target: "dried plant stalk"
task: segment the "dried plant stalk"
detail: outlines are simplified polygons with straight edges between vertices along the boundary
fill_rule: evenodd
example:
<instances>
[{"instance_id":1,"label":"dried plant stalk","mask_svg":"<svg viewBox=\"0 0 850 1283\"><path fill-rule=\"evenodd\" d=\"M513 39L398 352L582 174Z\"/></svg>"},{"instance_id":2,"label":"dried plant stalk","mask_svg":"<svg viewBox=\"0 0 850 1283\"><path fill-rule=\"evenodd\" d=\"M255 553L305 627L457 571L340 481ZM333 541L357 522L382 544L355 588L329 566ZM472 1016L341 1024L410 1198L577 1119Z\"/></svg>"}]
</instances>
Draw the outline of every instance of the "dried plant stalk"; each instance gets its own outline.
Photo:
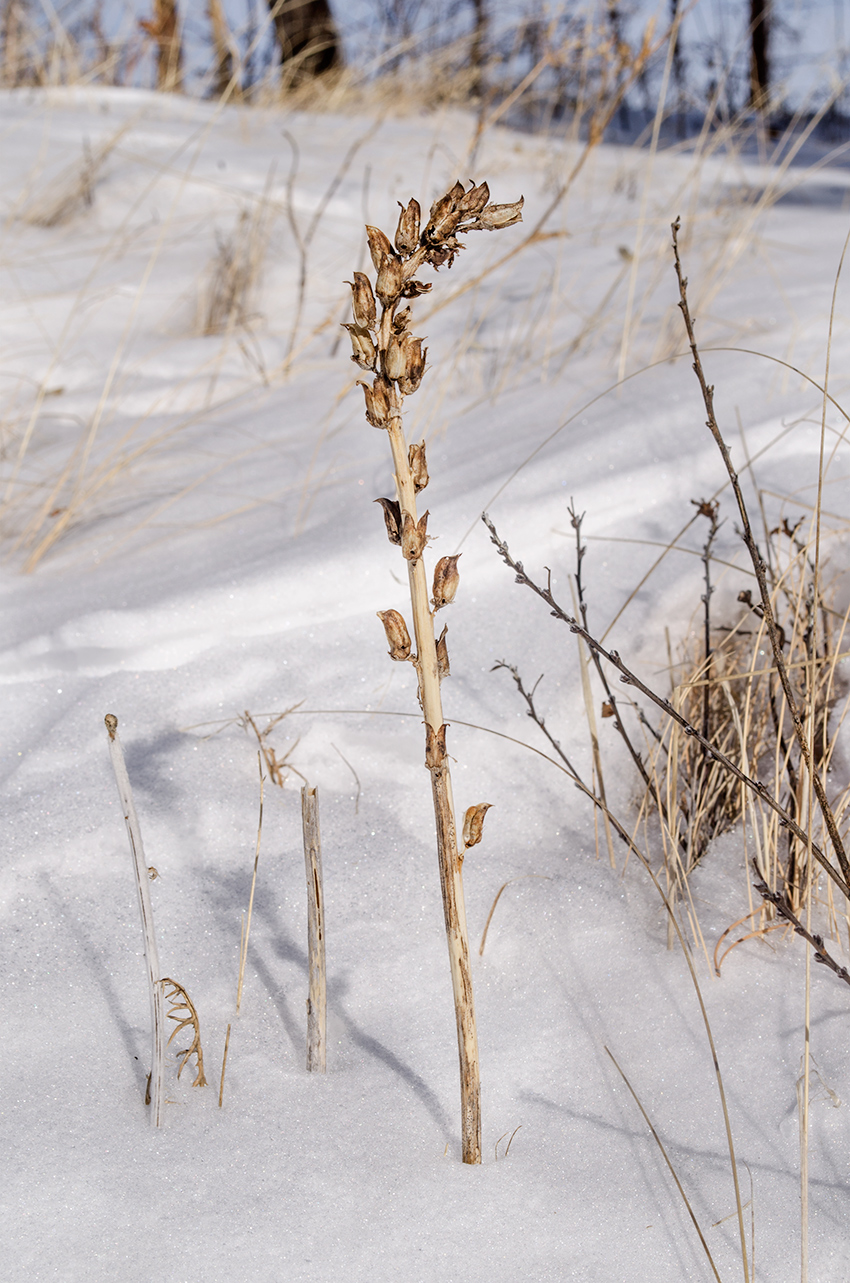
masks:
<instances>
[{"instance_id":1,"label":"dried plant stalk","mask_svg":"<svg viewBox=\"0 0 850 1283\"><path fill-rule=\"evenodd\" d=\"M363 383L367 421L388 433L396 480L396 499L381 500L389 542L399 546L407 564L416 654L411 654L410 635L398 610L380 612L393 660L413 662L417 670L419 699L426 727L426 766L431 775L442 895L455 1005L461 1080L462 1157L467 1164L481 1162L480 1072L462 878L463 853L459 849L440 690L441 679L450 672L444 632L435 638L434 614L454 599L458 584L457 557L440 559L434 575L432 611L423 555L427 545L428 512L419 518L415 495L429 483L424 444L408 447L403 433L402 410L404 397L417 391L423 377L427 352L410 330L410 308L402 304L432 289L415 278L421 266L451 266L462 247L457 234L478 230L499 230L521 220L522 199L509 205L490 205L488 184L472 185L468 191L458 182L432 206L427 224L420 229L421 211L415 198L403 207L393 242L378 228L366 227L376 277L375 288L365 273L357 271L351 284L353 323L346 326L352 342L352 361L375 376L370 383Z\"/></svg>"},{"instance_id":2,"label":"dried plant stalk","mask_svg":"<svg viewBox=\"0 0 850 1283\"><path fill-rule=\"evenodd\" d=\"M128 834L138 896L144 943L145 960L148 976L151 1014L152 1050L152 1065L149 1086L152 1124L157 1127L162 1126L164 1102L164 1005L149 889L149 872L144 853L141 832L120 741L117 734L118 718L108 713L104 718L108 733L110 755Z\"/></svg>"},{"instance_id":3,"label":"dried plant stalk","mask_svg":"<svg viewBox=\"0 0 850 1283\"><path fill-rule=\"evenodd\" d=\"M326 980L324 911L318 788L306 786L301 789L303 838L307 889L308 923L309 985L307 1003L307 1043L306 1064L309 1072L326 1072Z\"/></svg>"}]
</instances>

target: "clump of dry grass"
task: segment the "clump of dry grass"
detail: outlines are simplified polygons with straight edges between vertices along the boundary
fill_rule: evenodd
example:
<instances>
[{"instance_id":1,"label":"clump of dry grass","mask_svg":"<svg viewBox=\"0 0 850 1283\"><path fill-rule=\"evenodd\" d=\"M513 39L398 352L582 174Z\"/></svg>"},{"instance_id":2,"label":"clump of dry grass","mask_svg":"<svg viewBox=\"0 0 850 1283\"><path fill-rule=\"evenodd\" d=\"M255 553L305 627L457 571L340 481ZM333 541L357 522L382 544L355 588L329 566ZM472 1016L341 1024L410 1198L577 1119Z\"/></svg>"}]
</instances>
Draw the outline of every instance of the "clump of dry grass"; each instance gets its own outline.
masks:
<instances>
[{"instance_id":1,"label":"clump of dry grass","mask_svg":"<svg viewBox=\"0 0 850 1283\"><path fill-rule=\"evenodd\" d=\"M256 293L269 243L274 212L268 200L264 198L249 208L242 209L231 232L227 235L216 232L216 248L200 285L196 315L197 331L203 335L216 335L242 327L247 327L255 316L253 309Z\"/></svg>"}]
</instances>

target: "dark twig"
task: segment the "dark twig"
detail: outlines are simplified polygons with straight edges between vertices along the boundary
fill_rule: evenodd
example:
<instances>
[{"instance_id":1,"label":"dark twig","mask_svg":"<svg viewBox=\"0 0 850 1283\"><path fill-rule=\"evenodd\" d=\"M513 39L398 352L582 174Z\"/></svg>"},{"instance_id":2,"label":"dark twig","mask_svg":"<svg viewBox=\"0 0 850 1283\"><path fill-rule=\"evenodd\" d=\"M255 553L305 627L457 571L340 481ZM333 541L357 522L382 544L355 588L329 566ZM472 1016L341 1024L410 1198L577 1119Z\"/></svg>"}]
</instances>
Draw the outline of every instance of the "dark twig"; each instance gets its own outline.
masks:
<instances>
[{"instance_id":1,"label":"dark twig","mask_svg":"<svg viewBox=\"0 0 850 1283\"><path fill-rule=\"evenodd\" d=\"M825 965L847 984L850 985L850 972L836 962L826 950L823 937L808 931L795 914L789 901L783 893L771 890L760 876L758 868L754 860L753 865L756 874L753 885L765 901L773 905L778 915L793 926L795 933L803 937L813 948L815 962Z\"/></svg>"},{"instance_id":2,"label":"dark twig","mask_svg":"<svg viewBox=\"0 0 850 1283\"><path fill-rule=\"evenodd\" d=\"M717 422L713 401L714 389L706 381L695 336L694 326L687 300L687 280L683 275L678 246L679 218L672 225L674 260L679 290L679 306L682 313L693 358L693 368L699 383L707 416L706 423L718 447L729 477L736 500L742 525L742 537L751 559L758 583L764 620L770 640L779 677L792 721L801 756L806 765L830 839L842 872L845 889L850 881L850 864L820 775L812 762L806 734L783 655L783 638L775 619L766 576L767 568L754 539L744 498L730 454Z\"/></svg>"},{"instance_id":3,"label":"dark twig","mask_svg":"<svg viewBox=\"0 0 850 1283\"><path fill-rule=\"evenodd\" d=\"M618 670L621 682L637 689L699 743L710 757L719 763L739 781L759 797L761 801L778 815L782 826L788 829L803 843L808 846L810 839L800 826L763 784L747 774L730 759L707 740L671 703L648 687L624 664L617 651L607 649L580 623L556 602L548 585L543 589L526 574L522 563L514 560L506 543L501 540L487 513L482 518L501 557L515 573L517 583L527 586L549 605L551 615L567 624L571 631L582 636L592 653L596 652ZM847 898L850 899L850 886L832 864L820 848L812 841L811 848L815 857Z\"/></svg>"}]
</instances>

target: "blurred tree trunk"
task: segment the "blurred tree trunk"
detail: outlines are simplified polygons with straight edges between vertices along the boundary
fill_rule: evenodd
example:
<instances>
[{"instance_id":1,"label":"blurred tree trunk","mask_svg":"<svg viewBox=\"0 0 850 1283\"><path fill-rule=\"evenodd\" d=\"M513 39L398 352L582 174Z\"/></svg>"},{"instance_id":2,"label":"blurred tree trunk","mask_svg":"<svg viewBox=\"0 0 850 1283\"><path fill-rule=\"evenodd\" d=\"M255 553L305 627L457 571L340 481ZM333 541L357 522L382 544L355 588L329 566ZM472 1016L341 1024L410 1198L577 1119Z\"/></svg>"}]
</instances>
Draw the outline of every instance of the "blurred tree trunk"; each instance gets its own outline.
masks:
<instances>
[{"instance_id":1,"label":"blurred tree trunk","mask_svg":"<svg viewBox=\"0 0 850 1283\"><path fill-rule=\"evenodd\" d=\"M274 21L277 39L281 54L281 62L291 81L296 83L319 76L342 65L340 41L328 0L267 0Z\"/></svg>"},{"instance_id":2,"label":"blurred tree trunk","mask_svg":"<svg viewBox=\"0 0 850 1283\"><path fill-rule=\"evenodd\" d=\"M0 82L5 87L15 87L24 81L24 0L5 0L2 17L2 38L3 44L2 67L0 67Z\"/></svg>"},{"instance_id":3,"label":"blurred tree trunk","mask_svg":"<svg viewBox=\"0 0 850 1283\"><path fill-rule=\"evenodd\" d=\"M212 34L215 58L214 78L215 90L218 96L222 97L227 91L233 77L233 60L230 35L221 0L208 0L207 9Z\"/></svg>"},{"instance_id":4,"label":"blurred tree trunk","mask_svg":"<svg viewBox=\"0 0 850 1283\"><path fill-rule=\"evenodd\" d=\"M482 98L484 91L484 65L485 61L488 18L486 0L472 0L474 12L474 24L472 40L470 51L470 64L472 72L471 87L472 95L477 98Z\"/></svg>"},{"instance_id":5,"label":"blurred tree trunk","mask_svg":"<svg viewBox=\"0 0 850 1283\"><path fill-rule=\"evenodd\" d=\"M182 84L182 66L183 62L182 41L176 0L154 0L154 11L152 19L141 21L139 25L152 37L157 47L157 89L161 91L175 91L180 89Z\"/></svg>"},{"instance_id":6,"label":"blurred tree trunk","mask_svg":"<svg viewBox=\"0 0 850 1283\"><path fill-rule=\"evenodd\" d=\"M764 112L769 107L770 85L770 73L768 51L768 46L770 23L770 0L750 0L750 31L751 37L750 60L750 91L749 106L757 112Z\"/></svg>"}]
</instances>

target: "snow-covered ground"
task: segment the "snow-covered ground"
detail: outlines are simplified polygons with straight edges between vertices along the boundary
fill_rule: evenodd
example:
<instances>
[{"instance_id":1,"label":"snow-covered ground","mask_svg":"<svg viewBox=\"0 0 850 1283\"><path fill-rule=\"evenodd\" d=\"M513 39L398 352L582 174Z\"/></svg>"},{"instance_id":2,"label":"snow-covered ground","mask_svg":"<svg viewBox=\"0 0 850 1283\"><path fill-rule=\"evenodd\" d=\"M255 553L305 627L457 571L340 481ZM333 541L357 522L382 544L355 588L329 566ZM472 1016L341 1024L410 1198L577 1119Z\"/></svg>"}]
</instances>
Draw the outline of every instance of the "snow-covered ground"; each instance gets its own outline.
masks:
<instances>
[{"instance_id":1,"label":"snow-covered ground","mask_svg":"<svg viewBox=\"0 0 850 1283\"><path fill-rule=\"evenodd\" d=\"M549 566L567 606L573 550L567 503L584 510L590 619L647 680L668 691L665 627L676 649L698 625L701 563L677 550L644 576L702 498L721 493L723 571L713 609L731 619L747 576L722 471L683 348L669 250L669 223L681 213L683 254L719 416L742 468L740 425L772 518L810 516L817 473L820 394L775 357L822 381L833 283L847 227L850 177L834 169L771 171L732 160L599 147L533 242L488 272L532 231L581 155L580 145L490 130L473 153L475 121L462 115L370 119L227 109L135 92L96 90L3 95L0 280L3 507L2 753L3 1247L0 1277L11 1280L363 1280L674 1283L713 1276L663 1159L604 1048L616 1055L666 1144L724 1281L743 1277L728 1152L708 1045L681 950L667 951L664 911L643 870L598 858L591 810L556 767L492 730L545 749L496 660L518 663L566 751L591 773L575 641L499 562L478 517L485 507L530 571ZM398 199L430 201L457 178L487 178L496 202L526 197L523 225L479 236L415 307L432 366L409 411L409 437L428 441L433 554L462 550L460 593L448 613L452 676L443 689L458 807L491 801L484 839L464 863L483 1073L484 1165L460 1164L456 1043L423 742L411 668L390 663L376 610L408 609L401 565L373 499L394 493L385 435L366 424L343 330L352 271L365 266L364 221L394 230ZM728 1097L757 1279L779 1283L799 1277L799 1147L795 1089L803 1046L803 945L776 936L735 949L718 980L697 955ZM810 1138L810 1279L830 1283L849 1279L847 989L816 967L812 1001L813 1098ZM185 986L199 1010L209 1088L193 1090L170 1063L165 1128L151 1129L143 1102L149 1055L148 1009L135 890L102 721L117 714L144 833L162 968ZM241 916L248 904L259 798L256 743L237 722L296 706L268 738L320 792L327 922L330 1044L326 1077L305 1073L306 919L298 776L281 790L268 783L243 1009L234 1019ZM221 334L199 332L213 266L244 214L262 267L241 316ZM691 879L708 948L749 906L740 841L728 835ZM845 565L849 449L838 442L826 489L831 566ZM628 818L636 784L608 721L600 728L613 807ZM830 391L846 393L850 332L839 288ZM227 1023L233 1022L222 1110L217 1087ZM477 946L496 892L508 880L481 956ZM680 546L698 551L702 533L691 525Z\"/></svg>"}]
</instances>

